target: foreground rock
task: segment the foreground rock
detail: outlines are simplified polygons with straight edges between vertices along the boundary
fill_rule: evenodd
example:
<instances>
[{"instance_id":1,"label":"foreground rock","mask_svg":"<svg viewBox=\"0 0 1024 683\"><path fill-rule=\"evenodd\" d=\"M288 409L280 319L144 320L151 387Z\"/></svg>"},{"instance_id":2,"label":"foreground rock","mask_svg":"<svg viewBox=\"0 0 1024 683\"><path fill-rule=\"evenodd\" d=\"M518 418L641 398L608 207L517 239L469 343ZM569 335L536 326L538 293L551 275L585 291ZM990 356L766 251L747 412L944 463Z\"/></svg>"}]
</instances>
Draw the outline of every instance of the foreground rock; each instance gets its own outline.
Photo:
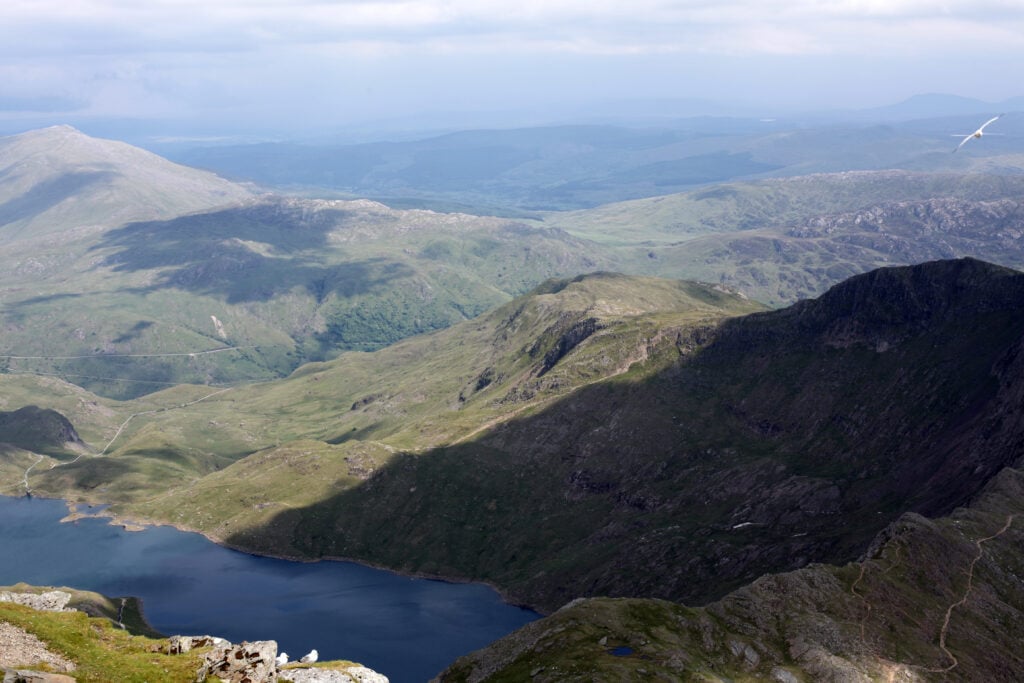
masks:
<instances>
[{"instance_id":1,"label":"foreground rock","mask_svg":"<svg viewBox=\"0 0 1024 683\"><path fill-rule=\"evenodd\" d=\"M238 645L228 645L216 648L206 655L204 663L196 673L196 683L202 683L212 676L230 683L274 683L278 680L275 659L277 655L277 642L272 640L266 641L244 642Z\"/></svg>"},{"instance_id":2,"label":"foreground rock","mask_svg":"<svg viewBox=\"0 0 1024 683\"><path fill-rule=\"evenodd\" d=\"M164 667L161 679L170 683L192 681L199 683L212 679L234 683L274 683L286 681L293 683L389 683L385 676L353 662L325 662L314 668L306 668L293 664L283 672L276 662L278 646L273 640L234 644L221 637L207 635L193 636L177 635L161 640L137 638L114 627L115 643L110 642L110 633L103 637L104 629L96 622L82 630L67 626L78 618L61 614L53 617L64 626L55 629L51 623L46 633L66 633L70 636L49 645L25 628L34 629L39 619L24 620L23 627L0 620L0 682L5 683L72 683L75 679L55 672L75 672L89 680L96 680L95 650L107 650L103 665L103 683L140 680L137 660L123 671L117 669L123 657L130 657L132 646L118 638L134 639L136 650L141 649L145 660L166 656L177 663L177 673L170 673ZM112 603L107 597L70 590L46 590L19 583L11 590L0 591L0 603L18 604L7 618L16 620L27 612L22 607L43 612L82 613L95 617L97 602ZM109 613L101 617L124 629ZM72 660L83 647L80 667ZM68 657L52 652L50 645L65 653ZM150 638L154 638L148 625L143 631ZM83 631L89 633L84 642L80 642Z\"/></svg>"},{"instance_id":3,"label":"foreground rock","mask_svg":"<svg viewBox=\"0 0 1024 683\"><path fill-rule=\"evenodd\" d=\"M10 602L26 606L36 610L63 612L75 611L67 607L72 597L70 593L55 590L39 594L26 592L0 591L0 602Z\"/></svg>"},{"instance_id":4,"label":"foreground rock","mask_svg":"<svg viewBox=\"0 0 1024 683\"><path fill-rule=\"evenodd\" d=\"M360 666L353 666L348 668L338 669L308 668L300 669L285 669L280 671L280 681L292 683L389 683L388 678L370 669Z\"/></svg>"}]
</instances>

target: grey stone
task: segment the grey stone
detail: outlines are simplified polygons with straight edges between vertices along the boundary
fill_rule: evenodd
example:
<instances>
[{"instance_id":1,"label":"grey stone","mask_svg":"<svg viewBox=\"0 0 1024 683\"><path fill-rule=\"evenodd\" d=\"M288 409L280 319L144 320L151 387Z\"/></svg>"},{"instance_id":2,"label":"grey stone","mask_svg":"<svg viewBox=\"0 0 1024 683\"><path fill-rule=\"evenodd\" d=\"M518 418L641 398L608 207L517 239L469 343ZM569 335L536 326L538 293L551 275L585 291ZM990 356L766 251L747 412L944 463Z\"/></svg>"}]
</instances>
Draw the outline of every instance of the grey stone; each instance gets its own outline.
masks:
<instances>
[{"instance_id":1,"label":"grey stone","mask_svg":"<svg viewBox=\"0 0 1024 683\"><path fill-rule=\"evenodd\" d=\"M240 644L217 648L211 652L206 654L204 662L196 674L196 683L201 683L211 676L233 683L275 683L278 679L278 671L275 659L277 655L277 641L269 640L267 641L244 642Z\"/></svg>"}]
</instances>

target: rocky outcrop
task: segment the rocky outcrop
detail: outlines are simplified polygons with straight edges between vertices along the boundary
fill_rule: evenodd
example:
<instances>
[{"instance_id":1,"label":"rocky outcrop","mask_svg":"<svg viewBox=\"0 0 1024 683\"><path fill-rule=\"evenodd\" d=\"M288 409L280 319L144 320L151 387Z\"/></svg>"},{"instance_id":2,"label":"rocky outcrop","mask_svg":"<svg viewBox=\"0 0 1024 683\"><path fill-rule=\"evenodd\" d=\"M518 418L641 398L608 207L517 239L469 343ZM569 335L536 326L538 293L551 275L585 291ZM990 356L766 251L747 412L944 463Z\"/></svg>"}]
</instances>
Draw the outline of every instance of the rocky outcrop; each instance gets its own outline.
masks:
<instances>
[{"instance_id":1,"label":"rocky outcrop","mask_svg":"<svg viewBox=\"0 0 1024 683\"><path fill-rule=\"evenodd\" d=\"M72 597L70 593L55 590L40 594L24 592L0 591L0 602L10 602L23 605L37 610L46 611L66 612L75 611L67 606Z\"/></svg>"},{"instance_id":2,"label":"rocky outcrop","mask_svg":"<svg viewBox=\"0 0 1024 683\"><path fill-rule=\"evenodd\" d=\"M208 647L226 648L231 647L231 643L225 639L208 635L200 636L188 636L174 635L169 638L166 650L167 654L183 654L197 648Z\"/></svg>"},{"instance_id":3,"label":"rocky outcrop","mask_svg":"<svg viewBox=\"0 0 1024 683\"><path fill-rule=\"evenodd\" d=\"M10 412L0 411L0 442L9 443L27 450L48 455L60 455L83 446L82 442L72 423L62 414L52 409L44 409L34 405L29 405Z\"/></svg>"},{"instance_id":4,"label":"rocky outcrop","mask_svg":"<svg viewBox=\"0 0 1024 683\"><path fill-rule=\"evenodd\" d=\"M205 656L204 662L196 674L196 683L202 683L212 676L230 683L275 683L278 679L278 670L275 661L277 654L277 641L268 641L244 642L238 645L230 645L216 648Z\"/></svg>"}]
</instances>

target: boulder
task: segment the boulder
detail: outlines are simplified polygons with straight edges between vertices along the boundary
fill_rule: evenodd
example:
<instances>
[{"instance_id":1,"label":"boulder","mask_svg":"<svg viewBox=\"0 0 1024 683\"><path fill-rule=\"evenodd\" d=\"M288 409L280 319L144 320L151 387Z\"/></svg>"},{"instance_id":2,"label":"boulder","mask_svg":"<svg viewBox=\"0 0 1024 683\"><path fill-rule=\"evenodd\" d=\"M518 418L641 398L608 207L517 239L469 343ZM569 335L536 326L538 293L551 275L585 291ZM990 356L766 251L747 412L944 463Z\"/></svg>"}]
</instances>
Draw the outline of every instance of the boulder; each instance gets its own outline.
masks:
<instances>
[{"instance_id":1,"label":"boulder","mask_svg":"<svg viewBox=\"0 0 1024 683\"><path fill-rule=\"evenodd\" d=\"M75 683L75 679L70 676L62 674L29 670L6 670L2 683Z\"/></svg>"},{"instance_id":2,"label":"boulder","mask_svg":"<svg viewBox=\"0 0 1024 683\"><path fill-rule=\"evenodd\" d=\"M205 655L204 663L196 673L196 683L202 683L212 676L231 683L276 683L278 677L275 659L277 655L277 641L269 640L267 641L244 642L240 644L217 648Z\"/></svg>"}]
</instances>

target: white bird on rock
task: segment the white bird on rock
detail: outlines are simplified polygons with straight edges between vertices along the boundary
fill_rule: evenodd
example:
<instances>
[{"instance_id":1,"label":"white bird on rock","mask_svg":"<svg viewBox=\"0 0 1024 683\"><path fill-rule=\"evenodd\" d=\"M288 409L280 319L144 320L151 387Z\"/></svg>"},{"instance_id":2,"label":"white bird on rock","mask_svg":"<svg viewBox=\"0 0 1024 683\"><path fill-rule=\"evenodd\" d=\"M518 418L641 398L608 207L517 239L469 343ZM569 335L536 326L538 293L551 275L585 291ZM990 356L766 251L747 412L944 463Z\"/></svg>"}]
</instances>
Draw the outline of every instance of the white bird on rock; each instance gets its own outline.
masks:
<instances>
[{"instance_id":1,"label":"white bird on rock","mask_svg":"<svg viewBox=\"0 0 1024 683\"><path fill-rule=\"evenodd\" d=\"M311 664L316 662L318 658L318 653L316 649L314 649L300 659L301 663Z\"/></svg>"},{"instance_id":2,"label":"white bird on rock","mask_svg":"<svg viewBox=\"0 0 1024 683\"><path fill-rule=\"evenodd\" d=\"M282 652L276 657L275 662L277 666L282 666L288 663L288 656L286 652Z\"/></svg>"},{"instance_id":3,"label":"white bird on rock","mask_svg":"<svg viewBox=\"0 0 1024 683\"><path fill-rule=\"evenodd\" d=\"M974 132L965 136L956 149L953 150L954 153L960 149L966 143L973 138L982 138L984 129L1003 115L1001 113L987 121ZM959 133L955 135L959 137Z\"/></svg>"}]
</instances>

